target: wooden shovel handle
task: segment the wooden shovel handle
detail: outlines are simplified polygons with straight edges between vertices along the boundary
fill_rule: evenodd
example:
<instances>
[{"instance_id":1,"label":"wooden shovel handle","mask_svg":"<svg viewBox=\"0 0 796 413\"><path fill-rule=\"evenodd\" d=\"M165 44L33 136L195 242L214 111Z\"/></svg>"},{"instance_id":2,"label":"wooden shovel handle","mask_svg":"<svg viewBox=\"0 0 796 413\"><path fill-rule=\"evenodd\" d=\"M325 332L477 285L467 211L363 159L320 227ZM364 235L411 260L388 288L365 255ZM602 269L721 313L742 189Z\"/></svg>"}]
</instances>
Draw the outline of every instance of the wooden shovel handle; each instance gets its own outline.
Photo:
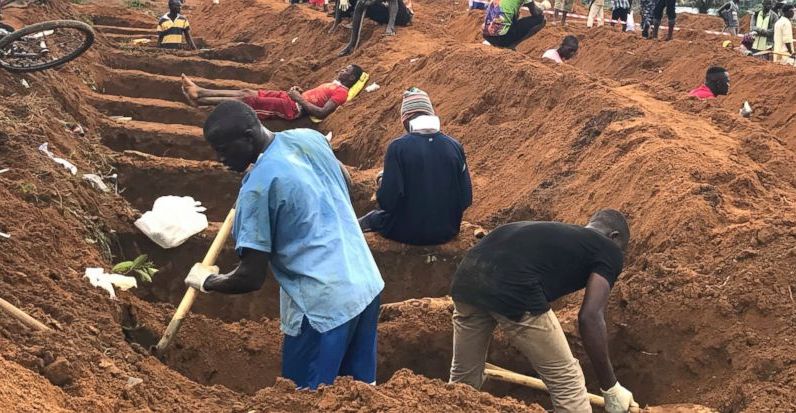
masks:
<instances>
[{"instance_id":1,"label":"wooden shovel handle","mask_svg":"<svg viewBox=\"0 0 796 413\"><path fill-rule=\"evenodd\" d=\"M187 315L191 308L196 298L197 290L189 286L174 315L157 345L152 351L157 355L162 355L165 350L176 335L180 327L183 320ZM202 264L206 266L210 266L214 265L231 231L235 214L235 210L233 207L229 212L204 258Z\"/></svg>"},{"instance_id":2,"label":"wooden shovel handle","mask_svg":"<svg viewBox=\"0 0 796 413\"><path fill-rule=\"evenodd\" d=\"M4 299L0 298L0 307L12 316L27 326L34 329L41 331L52 331L49 327L40 322Z\"/></svg>"},{"instance_id":3,"label":"wooden shovel handle","mask_svg":"<svg viewBox=\"0 0 796 413\"><path fill-rule=\"evenodd\" d=\"M488 363L486 363L486 368L484 372L488 377L498 380L526 386L536 390L548 392L546 385L539 379L532 377L519 374ZM589 400L592 405L600 407L604 407L606 405L603 397L588 393ZM630 407L630 413L639 413L640 409L636 407Z\"/></svg>"}]
</instances>

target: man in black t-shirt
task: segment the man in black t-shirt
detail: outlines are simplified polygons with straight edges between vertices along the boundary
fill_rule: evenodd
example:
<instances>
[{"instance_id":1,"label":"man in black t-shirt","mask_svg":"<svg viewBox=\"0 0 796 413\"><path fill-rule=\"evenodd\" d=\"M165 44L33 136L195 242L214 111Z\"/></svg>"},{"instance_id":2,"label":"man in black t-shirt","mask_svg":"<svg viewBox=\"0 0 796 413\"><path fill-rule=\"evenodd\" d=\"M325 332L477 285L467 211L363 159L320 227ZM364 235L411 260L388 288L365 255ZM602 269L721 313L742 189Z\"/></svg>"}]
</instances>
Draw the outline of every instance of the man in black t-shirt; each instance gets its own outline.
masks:
<instances>
[{"instance_id":1,"label":"man in black t-shirt","mask_svg":"<svg viewBox=\"0 0 796 413\"><path fill-rule=\"evenodd\" d=\"M561 327L549 303L563 296L585 288L585 295L579 314L579 327L584 346L595 368L606 403L606 411L610 413L626 413L631 406L636 406L632 393L618 383L609 358L604 313L611 289L623 268L623 252L629 241L629 228L623 215L616 210L604 209L595 213L585 227L553 222L515 222L498 227L467 253L454 275L451 293L455 307L454 315L453 357L450 381L466 383L479 389L483 381L484 364L494 328L498 325L507 333L513 344L527 357L549 389L556 412L591 412L583 374L569 347Z\"/></svg>"}]
</instances>

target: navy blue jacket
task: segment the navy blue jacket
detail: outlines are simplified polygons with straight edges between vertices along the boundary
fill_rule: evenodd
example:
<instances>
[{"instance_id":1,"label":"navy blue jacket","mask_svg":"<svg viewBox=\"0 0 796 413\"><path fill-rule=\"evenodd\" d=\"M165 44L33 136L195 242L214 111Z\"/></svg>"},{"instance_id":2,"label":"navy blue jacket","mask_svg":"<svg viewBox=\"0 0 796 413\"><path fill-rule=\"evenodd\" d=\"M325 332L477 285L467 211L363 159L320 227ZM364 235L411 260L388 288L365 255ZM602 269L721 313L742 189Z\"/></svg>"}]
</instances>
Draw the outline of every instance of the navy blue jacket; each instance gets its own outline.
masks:
<instances>
[{"instance_id":1,"label":"navy blue jacket","mask_svg":"<svg viewBox=\"0 0 796 413\"><path fill-rule=\"evenodd\" d=\"M391 142L385 155L384 170L381 186L376 193L380 207L390 214L389 220L380 232L384 237L403 243L417 245L431 245L444 243L455 237L458 233L464 210L472 204L472 187L463 147L458 141L441 133L427 135L407 134Z\"/></svg>"}]
</instances>

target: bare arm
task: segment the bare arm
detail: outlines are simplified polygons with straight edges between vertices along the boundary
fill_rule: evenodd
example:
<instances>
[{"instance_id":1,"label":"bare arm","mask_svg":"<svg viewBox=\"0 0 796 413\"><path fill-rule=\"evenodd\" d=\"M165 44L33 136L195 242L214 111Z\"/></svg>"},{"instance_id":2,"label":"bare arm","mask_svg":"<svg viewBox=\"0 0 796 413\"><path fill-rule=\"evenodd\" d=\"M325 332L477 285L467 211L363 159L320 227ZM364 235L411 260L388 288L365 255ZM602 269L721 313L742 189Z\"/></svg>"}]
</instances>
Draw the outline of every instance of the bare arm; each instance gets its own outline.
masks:
<instances>
[{"instance_id":1,"label":"bare arm","mask_svg":"<svg viewBox=\"0 0 796 413\"><path fill-rule=\"evenodd\" d=\"M594 367L602 389L611 389L617 382L609 355L607 339L607 334L604 313L608 300L611 287L607 279L596 273L592 273L587 282L584 299L578 316L579 330L587 353Z\"/></svg>"},{"instance_id":2,"label":"bare arm","mask_svg":"<svg viewBox=\"0 0 796 413\"><path fill-rule=\"evenodd\" d=\"M305 112L311 116L321 119L325 118L337 109L338 105L334 101L330 100L322 107L319 107L309 102L298 92L290 91L290 97L300 105Z\"/></svg>"},{"instance_id":3,"label":"bare arm","mask_svg":"<svg viewBox=\"0 0 796 413\"><path fill-rule=\"evenodd\" d=\"M189 30L185 32L185 34L187 43L191 48L191 50L197 50L197 47L192 37L190 30Z\"/></svg>"},{"instance_id":4,"label":"bare arm","mask_svg":"<svg viewBox=\"0 0 796 413\"><path fill-rule=\"evenodd\" d=\"M340 161L338 160L339 165L349 191L349 193L351 189L353 184L352 179L347 169L344 164Z\"/></svg>"},{"instance_id":5,"label":"bare arm","mask_svg":"<svg viewBox=\"0 0 796 413\"><path fill-rule=\"evenodd\" d=\"M223 275L212 275L206 279L203 286L206 291L213 291L225 294L241 294L259 290L262 286L265 280L270 259L270 254L265 252L244 248L240 263L238 267L230 273Z\"/></svg>"}]
</instances>

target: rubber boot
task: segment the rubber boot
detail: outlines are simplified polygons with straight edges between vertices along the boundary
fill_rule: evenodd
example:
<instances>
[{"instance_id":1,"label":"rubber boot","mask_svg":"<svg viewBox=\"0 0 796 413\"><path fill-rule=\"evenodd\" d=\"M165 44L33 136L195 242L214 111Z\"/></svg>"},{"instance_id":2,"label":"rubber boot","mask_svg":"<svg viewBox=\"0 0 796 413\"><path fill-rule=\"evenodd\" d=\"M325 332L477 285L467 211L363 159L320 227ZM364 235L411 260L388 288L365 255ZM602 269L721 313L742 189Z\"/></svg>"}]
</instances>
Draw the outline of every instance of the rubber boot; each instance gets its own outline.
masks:
<instances>
[{"instance_id":1,"label":"rubber boot","mask_svg":"<svg viewBox=\"0 0 796 413\"><path fill-rule=\"evenodd\" d=\"M673 34L675 26L675 22L674 21L670 21L669 23L667 35L665 39L667 41L671 41L673 38Z\"/></svg>"},{"instance_id":2,"label":"rubber boot","mask_svg":"<svg viewBox=\"0 0 796 413\"><path fill-rule=\"evenodd\" d=\"M661 21L656 19L653 23L653 28L652 33L649 39L656 40L657 40L660 25Z\"/></svg>"}]
</instances>

